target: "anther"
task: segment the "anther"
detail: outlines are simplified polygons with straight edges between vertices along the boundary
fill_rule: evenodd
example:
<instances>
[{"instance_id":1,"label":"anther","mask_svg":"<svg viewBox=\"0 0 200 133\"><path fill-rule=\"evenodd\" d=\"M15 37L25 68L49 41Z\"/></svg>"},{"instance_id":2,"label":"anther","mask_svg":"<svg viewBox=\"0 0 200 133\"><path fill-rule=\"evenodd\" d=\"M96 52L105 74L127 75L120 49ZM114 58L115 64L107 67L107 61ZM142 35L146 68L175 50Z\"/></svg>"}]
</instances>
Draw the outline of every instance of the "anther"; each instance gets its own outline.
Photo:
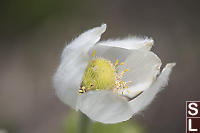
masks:
<instances>
[{"instance_id":1,"label":"anther","mask_svg":"<svg viewBox=\"0 0 200 133\"><path fill-rule=\"evenodd\" d=\"M129 94L131 92L128 90L125 91Z\"/></svg>"},{"instance_id":2,"label":"anther","mask_svg":"<svg viewBox=\"0 0 200 133\"><path fill-rule=\"evenodd\" d=\"M115 63L115 67L119 66L118 65L119 60L117 59Z\"/></svg>"},{"instance_id":3,"label":"anther","mask_svg":"<svg viewBox=\"0 0 200 133\"><path fill-rule=\"evenodd\" d=\"M92 54L91 52L91 57L94 57L95 53L95 50L93 50Z\"/></svg>"},{"instance_id":4,"label":"anther","mask_svg":"<svg viewBox=\"0 0 200 133\"><path fill-rule=\"evenodd\" d=\"M120 65L124 65L124 62L121 62Z\"/></svg>"}]
</instances>

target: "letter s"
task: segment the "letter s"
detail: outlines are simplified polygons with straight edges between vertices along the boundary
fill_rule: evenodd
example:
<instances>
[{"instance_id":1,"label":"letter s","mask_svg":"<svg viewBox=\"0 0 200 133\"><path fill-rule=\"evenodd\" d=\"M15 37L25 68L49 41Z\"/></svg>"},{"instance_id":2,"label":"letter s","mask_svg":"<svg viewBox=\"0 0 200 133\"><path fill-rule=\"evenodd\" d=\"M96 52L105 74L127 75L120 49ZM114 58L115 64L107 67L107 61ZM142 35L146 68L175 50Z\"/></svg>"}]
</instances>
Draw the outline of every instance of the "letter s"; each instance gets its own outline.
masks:
<instances>
[{"instance_id":1,"label":"letter s","mask_svg":"<svg viewBox=\"0 0 200 133\"><path fill-rule=\"evenodd\" d=\"M189 103L189 105L188 106L190 110L188 111L189 115L194 116L198 114L198 109L197 108L198 107L198 104L197 103ZM195 107L192 107L195 106ZM195 108L196 107L196 108ZM191 111L192 110L192 111Z\"/></svg>"}]
</instances>

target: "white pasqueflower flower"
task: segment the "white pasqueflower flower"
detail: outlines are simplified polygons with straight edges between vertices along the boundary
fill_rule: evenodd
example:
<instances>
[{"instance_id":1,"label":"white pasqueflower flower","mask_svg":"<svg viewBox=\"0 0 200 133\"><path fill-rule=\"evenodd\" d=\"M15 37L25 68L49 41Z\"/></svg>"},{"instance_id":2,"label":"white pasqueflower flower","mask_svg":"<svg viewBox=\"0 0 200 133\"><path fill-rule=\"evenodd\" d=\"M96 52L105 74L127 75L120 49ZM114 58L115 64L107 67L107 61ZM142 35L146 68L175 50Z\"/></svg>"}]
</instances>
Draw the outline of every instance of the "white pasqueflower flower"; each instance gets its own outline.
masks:
<instances>
[{"instance_id":1,"label":"white pasqueflower flower","mask_svg":"<svg viewBox=\"0 0 200 133\"><path fill-rule=\"evenodd\" d=\"M167 84L170 73L175 63L170 63L165 66L161 73L160 72L161 61L157 55L150 51L154 41L150 38L145 38L131 37L119 40L111 40L99 42L102 33L104 33L106 29L106 23L98 27L91 29L83 33L64 48L61 57L61 62L53 78L54 87L59 98L65 103L74 109L81 111L94 121L105 123L116 123L130 119L133 115L142 110L151 103L157 93L163 89Z\"/></svg>"}]
</instances>

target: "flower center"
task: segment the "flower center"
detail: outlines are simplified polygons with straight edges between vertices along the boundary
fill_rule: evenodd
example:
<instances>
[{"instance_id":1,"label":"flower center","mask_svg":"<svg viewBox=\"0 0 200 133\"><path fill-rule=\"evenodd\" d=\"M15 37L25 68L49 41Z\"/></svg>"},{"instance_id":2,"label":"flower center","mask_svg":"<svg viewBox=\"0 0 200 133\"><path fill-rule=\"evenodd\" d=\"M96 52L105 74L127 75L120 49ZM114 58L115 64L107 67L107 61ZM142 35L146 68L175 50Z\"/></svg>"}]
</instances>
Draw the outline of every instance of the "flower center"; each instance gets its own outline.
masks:
<instances>
[{"instance_id":1,"label":"flower center","mask_svg":"<svg viewBox=\"0 0 200 133\"><path fill-rule=\"evenodd\" d=\"M109 89L113 87L115 82L115 78L116 72L115 74L115 69L111 62L105 59L101 58L98 58L91 60L86 68L83 78L83 80L81 84L81 88L83 89L83 93L85 88L85 91L92 90L102 90ZM80 89L79 92L82 92Z\"/></svg>"},{"instance_id":2,"label":"flower center","mask_svg":"<svg viewBox=\"0 0 200 133\"><path fill-rule=\"evenodd\" d=\"M128 88L127 83L128 82L123 82L121 79L124 75L125 72L129 70L127 69L124 70L120 73L119 74L117 70L118 64L118 60L117 59L114 65L110 61L103 58L95 58L91 60L87 66L83 76L83 79L79 91L78 89L79 94L84 93L90 90L111 90L115 93L123 94L124 90L125 90L129 93L127 89ZM118 65L123 65L125 63L123 62L122 62ZM93 56L94 52L93 54L92 52L92 58Z\"/></svg>"}]
</instances>

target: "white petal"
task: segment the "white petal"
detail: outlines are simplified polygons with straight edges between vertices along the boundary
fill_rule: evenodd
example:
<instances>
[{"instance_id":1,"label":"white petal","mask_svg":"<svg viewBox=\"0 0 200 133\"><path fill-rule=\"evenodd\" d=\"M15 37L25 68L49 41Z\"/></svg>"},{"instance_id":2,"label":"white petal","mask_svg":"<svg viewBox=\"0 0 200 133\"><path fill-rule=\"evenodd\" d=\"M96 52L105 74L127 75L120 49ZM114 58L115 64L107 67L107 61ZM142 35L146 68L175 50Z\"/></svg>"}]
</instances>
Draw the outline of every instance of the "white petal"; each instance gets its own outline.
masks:
<instances>
[{"instance_id":1,"label":"white petal","mask_svg":"<svg viewBox=\"0 0 200 133\"><path fill-rule=\"evenodd\" d=\"M127 37L129 38L120 39L112 40L102 41L97 44L100 45L107 46L118 47L128 49L136 49L151 50L151 48L154 42L152 39L153 38L143 37L144 38L140 37Z\"/></svg>"},{"instance_id":2,"label":"white petal","mask_svg":"<svg viewBox=\"0 0 200 133\"><path fill-rule=\"evenodd\" d=\"M158 92L162 90L164 86L165 87L167 85L170 73L171 73L172 69L175 65L175 63L170 63L168 64L167 64L165 68L164 68L162 72L157 79L151 86L151 87L146 90L141 94L137 97L129 102L129 104L132 108L133 113L136 113L143 110L146 106L150 104Z\"/></svg>"},{"instance_id":3,"label":"white petal","mask_svg":"<svg viewBox=\"0 0 200 133\"><path fill-rule=\"evenodd\" d=\"M117 47L104 46L100 45L95 45L91 50L90 52L91 54L94 49L95 51L95 56L97 57L101 57L111 61L113 63L115 63L116 59L117 60L118 58L119 62L125 61L125 60L131 53L131 51L130 50Z\"/></svg>"},{"instance_id":4,"label":"white petal","mask_svg":"<svg viewBox=\"0 0 200 133\"><path fill-rule=\"evenodd\" d=\"M130 93L129 93L126 91L124 91L124 95L125 95L131 98L135 97L139 93L150 87L150 86L160 71L161 61L153 52L144 50L133 50L131 55L126 59L125 63L124 68L122 67L119 70L119 72L123 70L125 68L128 68L130 70L124 74L126 75L123 77L123 81L132 81L131 85L128 86L130 86L128 89Z\"/></svg>"},{"instance_id":5,"label":"white petal","mask_svg":"<svg viewBox=\"0 0 200 133\"><path fill-rule=\"evenodd\" d=\"M74 40L64 49L61 58L62 56L62 60L64 58L70 54L75 52L79 52L81 49L81 51L86 53L92 46L100 40L101 34L105 32L106 28L106 24L102 24L100 27L96 27L85 32L80 35L79 36L79 37Z\"/></svg>"},{"instance_id":6,"label":"white petal","mask_svg":"<svg viewBox=\"0 0 200 133\"><path fill-rule=\"evenodd\" d=\"M101 35L105 30L106 29L106 25L105 24L100 27L92 28L94 29L89 30L82 34L68 45L67 45L63 51L61 59L61 62L54 76L53 83L54 81L54 87L59 98L65 103L69 105L76 110L76 106L78 94L78 89L80 88L80 84L86 67L88 63L89 58L88 54L89 48L93 46L100 39Z\"/></svg>"},{"instance_id":7,"label":"white petal","mask_svg":"<svg viewBox=\"0 0 200 133\"><path fill-rule=\"evenodd\" d=\"M90 91L86 93L85 93L79 97L78 106L80 110L84 113L90 118L95 121L97 121L103 123L115 123L123 121L125 121L131 118L132 114L131 108L129 106L127 100L126 100L110 91Z\"/></svg>"}]
</instances>

